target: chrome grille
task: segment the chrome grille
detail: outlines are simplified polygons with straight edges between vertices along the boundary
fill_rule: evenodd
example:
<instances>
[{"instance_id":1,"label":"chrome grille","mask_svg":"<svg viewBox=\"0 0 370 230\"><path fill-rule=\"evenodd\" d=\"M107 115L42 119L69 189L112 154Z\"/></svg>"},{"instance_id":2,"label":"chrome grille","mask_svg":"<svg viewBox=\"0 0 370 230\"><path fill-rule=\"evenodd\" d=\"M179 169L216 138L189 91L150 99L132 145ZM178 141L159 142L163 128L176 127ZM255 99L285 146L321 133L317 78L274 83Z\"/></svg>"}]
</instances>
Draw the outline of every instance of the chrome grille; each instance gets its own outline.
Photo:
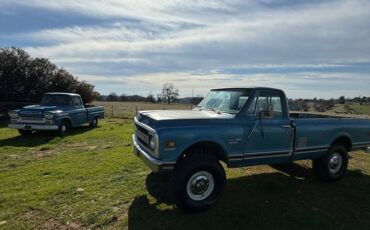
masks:
<instances>
[{"instance_id":1,"label":"chrome grille","mask_svg":"<svg viewBox=\"0 0 370 230\"><path fill-rule=\"evenodd\" d=\"M149 137L143 133L138 130L136 130L136 136L146 143L147 145L149 142Z\"/></svg>"},{"instance_id":2,"label":"chrome grille","mask_svg":"<svg viewBox=\"0 0 370 230\"><path fill-rule=\"evenodd\" d=\"M139 122L135 116L134 120L135 136L135 138L137 142L142 148L155 157L158 157L158 150L159 142L158 137L155 130L151 127L146 124ZM155 142L155 144L154 148L150 147L150 143L149 143L152 138Z\"/></svg>"},{"instance_id":3,"label":"chrome grille","mask_svg":"<svg viewBox=\"0 0 370 230\"><path fill-rule=\"evenodd\" d=\"M148 130L144 128L139 125L135 124L135 134L138 141L142 146L149 147L149 132Z\"/></svg>"},{"instance_id":4,"label":"chrome grille","mask_svg":"<svg viewBox=\"0 0 370 230\"><path fill-rule=\"evenodd\" d=\"M18 121L20 123L44 123L44 118L42 117L36 116L38 117L30 116L23 116L19 118Z\"/></svg>"}]
</instances>

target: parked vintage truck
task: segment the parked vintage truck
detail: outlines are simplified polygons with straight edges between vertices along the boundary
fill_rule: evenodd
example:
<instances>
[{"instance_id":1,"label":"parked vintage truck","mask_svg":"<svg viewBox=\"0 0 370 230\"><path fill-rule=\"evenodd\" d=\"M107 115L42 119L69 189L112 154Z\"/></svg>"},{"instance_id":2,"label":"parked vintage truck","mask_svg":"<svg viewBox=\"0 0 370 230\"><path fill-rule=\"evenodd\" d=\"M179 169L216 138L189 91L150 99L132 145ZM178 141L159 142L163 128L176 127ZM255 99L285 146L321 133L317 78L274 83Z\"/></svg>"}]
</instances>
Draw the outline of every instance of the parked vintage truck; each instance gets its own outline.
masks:
<instances>
[{"instance_id":1,"label":"parked vintage truck","mask_svg":"<svg viewBox=\"0 0 370 230\"><path fill-rule=\"evenodd\" d=\"M266 164L274 164L292 162L298 160L309 159L313 161L313 169L319 179L326 181L335 181L341 179L346 171L348 163L348 155L350 151L366 149L370 144L370 120L364 119L345 118L311 114L289 113L288 106L285 94L282 90L267 88L230 88L212 90L194 110L142 111L135 118L135 133L132 138L135 154L141 158L154 172L171 170L170 193L176 204L181 208L193 210L200 210L208 208L216 202L226 183L226 177L221 161L228 167L239 167Z\"/></svg>"},{"instance_id":2,"label":"parked vintage truck","mask_svg":"<svg viewBox=\"0 0 370 230\"><path fill-rule=\"evenodd\" d=\"M80 126L88 122L92 128L98 125L98 119L104 118L104 107L98 106L84 106L82 99L79 94L67 93L56 93L48 93L44 94L39 105L32 105L23 107L22 109L10 111L9 115L11 119L8 127L17 129L21 135L29 135L35 130L55 130L60 136L64 136L70 128Z\"/></svg>"}]
</instances>

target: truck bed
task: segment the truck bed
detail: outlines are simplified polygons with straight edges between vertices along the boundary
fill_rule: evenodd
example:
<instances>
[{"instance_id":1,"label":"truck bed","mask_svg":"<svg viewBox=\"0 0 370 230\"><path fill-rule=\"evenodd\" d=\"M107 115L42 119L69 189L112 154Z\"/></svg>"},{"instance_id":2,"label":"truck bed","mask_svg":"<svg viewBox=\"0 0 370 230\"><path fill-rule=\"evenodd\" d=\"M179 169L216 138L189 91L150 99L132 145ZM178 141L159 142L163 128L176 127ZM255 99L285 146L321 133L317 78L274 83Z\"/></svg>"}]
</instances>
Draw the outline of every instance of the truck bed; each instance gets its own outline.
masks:
<instances>
[{"instance_id":1,"label":"truck bed","mask_svg":"<svg viewBox=\"0 0 370 230\"><path fill-rule=\"evenodd\" d=\"M88 121L89 122L93 121L95 117L104 118L104 107L102 106L86 105L85 106L85 110L86 108L88 119L87 117Z\"/></svg>"},{"instance_id":2,"label":"truck bed","mask_svg":"<svg viewBox=\"0 0 370 230\"><path fill-rule=\"evenodd\" d=\"M326 152L332 143L340 137L348 138L350 150L365 150L368 145L370 145L370 119L351 117L347 117L323 114L301 113L293 113L291 115L296 127L295 144L295 151L294 158L295 160L320 157Z\"/></svg>"}]
</instances>

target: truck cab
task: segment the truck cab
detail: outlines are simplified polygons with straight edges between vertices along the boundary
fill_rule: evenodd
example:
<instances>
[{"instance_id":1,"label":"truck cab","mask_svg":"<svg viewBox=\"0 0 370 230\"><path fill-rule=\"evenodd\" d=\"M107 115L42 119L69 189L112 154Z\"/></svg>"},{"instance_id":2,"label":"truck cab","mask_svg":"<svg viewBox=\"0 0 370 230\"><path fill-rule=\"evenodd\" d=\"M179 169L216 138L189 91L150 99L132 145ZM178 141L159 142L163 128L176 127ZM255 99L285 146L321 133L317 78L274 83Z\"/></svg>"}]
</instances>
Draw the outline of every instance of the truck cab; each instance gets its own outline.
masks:
<instances>
[{"instance_id":1,"label":"truck cab","mask_svg":"<svg viewBox=\"0 0 370 230\"><path fill-rule=\"evenodd\" d=\"M93 127L97 125L99 119L104 117L104 107L85 107L80 95L72 93L62 93L55 92L44 94L39 105L34 105L26 106L18 110L9 111L9 115L11 119L10 123L8 127L18 129L21 135L27 135L37 130L53 130L57 131L59 135L63 136L70 128L79 126L88 123Z\"/></svg>"},{"instance_id":2,"label":"truck cab","mask_svg":"<svg viewBox=\"0 0 370 230\"><path fill-rule=\"evenodd\" d=\"M334 181L342 178L346 170L348 162L348 153L353 150L364 149L370 145L370 121L365 119L358 119L309 114L302 116L296 113L290 114L285 94L282 90L262 87L255 88L237 88L215 89L210 92L196 108L188 110L142 111L135 118L135 133L132 138L135 154L143 160L153 171L170 171L171 175L170 190L175 203L181 208L199 210L207 208L216 202L226 182L225 172L220 162L224 162L226 166L231 168L265 164L289 163L297 160L308 159L313 161L314 170L320 179L327 181Z\"/></svg>"}]
</instances>

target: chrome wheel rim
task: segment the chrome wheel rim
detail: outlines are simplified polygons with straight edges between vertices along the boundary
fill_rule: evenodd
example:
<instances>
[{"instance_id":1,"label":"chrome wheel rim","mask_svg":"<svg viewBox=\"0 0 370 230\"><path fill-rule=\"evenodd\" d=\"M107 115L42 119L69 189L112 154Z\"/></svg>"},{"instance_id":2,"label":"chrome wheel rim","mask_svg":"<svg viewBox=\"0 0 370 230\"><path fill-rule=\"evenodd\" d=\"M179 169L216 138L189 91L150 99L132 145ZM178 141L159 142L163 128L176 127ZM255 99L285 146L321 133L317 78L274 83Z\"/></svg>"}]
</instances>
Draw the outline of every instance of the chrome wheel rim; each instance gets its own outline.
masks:
<instances>
[{"instance_id":1,"label":"chrome wheel rim","mask_svg":"<svg viewBox=\"0 0 370 230\"><path fill-rule=\"evenodd\" d=\"M341 168L342 164L342 158L341 154L337 153L333 153L330 158L329 161L329 169L330 173L335 174L339 172Z\"/></svg>"},{"instance_id":2,"label":"chrome wheel rim","mask_svg":"<svg viewBox=\"0 0 370 230\"><path fill-rule=\"evenodd\" d=\"M62 132L66 132L67 128L65 125L64 126L63 124L61 128Z\"/></svg>"},{"instance_id":3,"label":"chrome wheel rim","mask_svg":"<svg viewBox=\"0 0 370 230\"><path fill-rule=\"evenodd\" d=\"M212 174L206 171L200 171L195 173L189 178L189 179L187 183L187 193L189 197L193 200L200 201L205 199L210 196L213 190L215 185L214 180Z\"/></svg>"}]
</instances>

